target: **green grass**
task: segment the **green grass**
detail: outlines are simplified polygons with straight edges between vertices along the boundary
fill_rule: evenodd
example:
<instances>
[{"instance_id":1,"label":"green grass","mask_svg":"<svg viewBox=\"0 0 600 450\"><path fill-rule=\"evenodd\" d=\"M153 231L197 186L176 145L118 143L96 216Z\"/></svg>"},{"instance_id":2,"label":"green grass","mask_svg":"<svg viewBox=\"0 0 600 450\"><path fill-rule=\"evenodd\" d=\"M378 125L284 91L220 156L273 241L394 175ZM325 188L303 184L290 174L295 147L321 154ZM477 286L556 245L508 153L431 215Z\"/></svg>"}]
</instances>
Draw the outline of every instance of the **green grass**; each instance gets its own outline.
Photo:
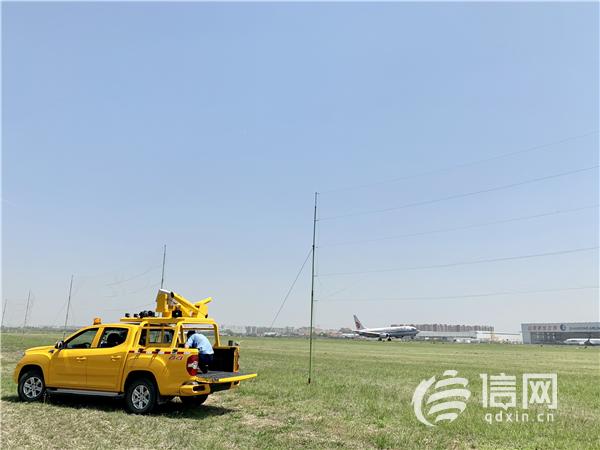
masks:
<instances>
[{"instance_id":1,"label":"green grass","mask_svg":"<svg viewBox=\"0 0 600 450\"><path fill-rule=\"evenodd\" d=\"M30 335L2 334L2 378L1 382L2 448L301 448L440 448L461 449L538 448L600 449L600 349L594 348L470 344L410 343L365 341L317 340L313 384L306 385L308 341L300 339L241 339L241 367L258 371L259 378L242 384L239 389L215 394L199 409L187 409L175 401L162 406L151 416L136 416L125 413L119 400L73 397L54 397L44 404L26 404L18 401L12 371L24 348L52 343L60 336L48 334ZM482 406L480 373L497 374L501 372L519 377L524 373L558 373L559 405L552 423L502 423L489 425L482 418L486 411ZM422 379L438 376L446 369L455 369L470 381L472 396L464 413L453 422L429 428L417 422L410 402L415 388Z\"/></svg>"}]
</instances>

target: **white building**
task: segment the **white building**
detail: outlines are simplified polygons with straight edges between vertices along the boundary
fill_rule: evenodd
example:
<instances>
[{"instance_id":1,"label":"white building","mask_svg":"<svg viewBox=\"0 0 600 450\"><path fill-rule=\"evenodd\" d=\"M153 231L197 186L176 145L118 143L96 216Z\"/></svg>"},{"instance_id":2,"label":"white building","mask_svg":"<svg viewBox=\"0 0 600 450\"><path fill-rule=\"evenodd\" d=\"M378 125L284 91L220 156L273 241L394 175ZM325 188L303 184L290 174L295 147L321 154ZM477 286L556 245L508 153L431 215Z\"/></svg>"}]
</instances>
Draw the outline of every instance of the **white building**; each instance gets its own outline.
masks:
<instances>
[{"instance_id":1,"label":"white building","mask_svg":"<svg viewBox=\"0 0 600 450\"><path fill-rule=\"evenodd\" d=\"M575 338L581 338L585 339L594 338L600 338L600 322L585 322L565 323L524 323L521 325L523 338L523 343L528 344L552 344L563 343L566 339Z\"/></svg>"},{"instance_id":2,"label":"white building","mask_svg":"<svg viewBox=\"0 0 600 450\"><path fill-rule=\"evenodd\" d=\"M492 342L497 343L522 343L522 338L521 333L506 333L490 331L480 331L476 330L474 331L420 331L416 337L416 339L425 340L438 340L451 342L474 343L488 343Z\"/></svg>"}]
</instances>

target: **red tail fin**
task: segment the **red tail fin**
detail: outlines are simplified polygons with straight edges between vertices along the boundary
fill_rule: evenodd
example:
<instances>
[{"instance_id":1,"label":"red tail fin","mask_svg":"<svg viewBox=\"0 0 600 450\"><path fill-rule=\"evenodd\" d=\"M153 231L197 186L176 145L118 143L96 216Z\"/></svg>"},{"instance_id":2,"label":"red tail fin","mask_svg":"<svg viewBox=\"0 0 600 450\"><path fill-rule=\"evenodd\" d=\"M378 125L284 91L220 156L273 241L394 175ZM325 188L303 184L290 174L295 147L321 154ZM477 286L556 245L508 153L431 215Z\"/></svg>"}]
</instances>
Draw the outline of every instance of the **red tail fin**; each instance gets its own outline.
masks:
<instances>
[{"instance_id":1,"label":"red tail fin","mask_svg":"<svg viewBox=\"0 0 600 450\"><path fill-rule=\"evenodd\" d=\"M353 315L355 324L357 330L360 330L365 328L360 321L356 315Z\"/></svg>"}]
</instances>

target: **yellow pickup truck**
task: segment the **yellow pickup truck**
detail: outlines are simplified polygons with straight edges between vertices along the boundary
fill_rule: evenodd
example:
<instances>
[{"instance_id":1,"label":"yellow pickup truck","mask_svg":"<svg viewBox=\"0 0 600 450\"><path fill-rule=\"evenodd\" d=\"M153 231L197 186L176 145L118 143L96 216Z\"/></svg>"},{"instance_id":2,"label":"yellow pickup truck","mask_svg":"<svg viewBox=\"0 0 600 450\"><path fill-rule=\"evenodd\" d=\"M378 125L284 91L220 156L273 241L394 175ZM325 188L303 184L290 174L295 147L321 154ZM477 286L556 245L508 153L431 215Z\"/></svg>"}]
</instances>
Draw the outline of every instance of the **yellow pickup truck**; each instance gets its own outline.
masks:
<instances>
[{"instance_id":1,"label":"yellow pickup truck","mask_svg":"<svg viewBox=\"0 0 600 450\"><path fill-rule=\"evenodd\" d=\"M237 387L242 381L257 377L256 373L239 372L239 347L230 341L228 345L222 345L217 324L208 315L208 298L194 304L178 294L160 289L156 299L156 311L144 311L131 317L128 313L119 323L104 324L98 319L94 319L94 325L83 328L53 346L29 348L17 365L13 377L18 386L18 394L21 400L30 402L41 400L45 394L59 393L124 397L127 408L130 412L140 414L148 413L157 405L178 396L184 404L201 405L212 393ZM186 334L188 330L195 330L213 338L214 357L205 374L199 369L198 349L185 348Z\"/></svg>"}]
</instances>

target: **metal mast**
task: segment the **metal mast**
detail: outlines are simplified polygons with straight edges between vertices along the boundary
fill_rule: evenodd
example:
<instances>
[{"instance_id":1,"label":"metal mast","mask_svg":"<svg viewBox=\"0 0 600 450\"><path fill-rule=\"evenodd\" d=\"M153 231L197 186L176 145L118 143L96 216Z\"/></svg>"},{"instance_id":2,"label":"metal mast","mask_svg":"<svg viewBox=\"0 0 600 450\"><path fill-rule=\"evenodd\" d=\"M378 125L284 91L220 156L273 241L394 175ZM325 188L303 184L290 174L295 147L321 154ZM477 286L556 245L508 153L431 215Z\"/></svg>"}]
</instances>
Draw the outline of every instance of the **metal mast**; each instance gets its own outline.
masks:
<instances>
[{"instance_id":1,"label":"metal mast","mask_svg":"<svg viewBox=\"0 0 600 450\"><path fill-rule=\"evenodd\" d=\"M160 286L161 290L163 288L164 280L165 269L166 255L166 244L164 244L163 256L162 269L161 282Z\"/></svg>"},{"instance_id":2,"label":"metal mast","mask_svg":"<svg viewBox=\"0 0 600 450\"><path fill-rule=\"evenodd\" d=\"M310 324L309 347L309 365L308 384L311 384L312 374L313 346L313 329L314 307L314 291L315 269L315 248L316 234L317 212L317 205L318 193L315 191L314 204L313 231L312 244L312 259L311 282L310 311Z\"/></svg>"},{"instance_id":3,"label":"metal mast","mask_svg":"<svg viewBox=\"0 0 600 450\"><path fill-rule=\"evenodd\" d=\"M66 314L63 332L63 339L64 339L66 332L67 325L71 300L72 289L73 281L74 276L72 275L71 277L67 305Z\"/></svg>"},{"instance_id":4,"label":"metal mast","mask_svg":"<svg viewBox=\"0 0 600 450\"><path fill-rule=\"evenodd\" d=\"M31 294L31 290L29 290L27 300L24 319L22 331L24 334L25 330L25 327L27 322L27 318L29 310Z\"/></svg>"},{"instance_id":5,"label":"metal mast","mask_svg":"<svg viewBox=\"0 0 600 450\"><path fill-rule=\"evenodd\" d=\"M3 308L1 321L0 326L1 329L3 327L6 311L8 300L9 299L5 299L4 305Z\"/></svg>"}]
</instances>

